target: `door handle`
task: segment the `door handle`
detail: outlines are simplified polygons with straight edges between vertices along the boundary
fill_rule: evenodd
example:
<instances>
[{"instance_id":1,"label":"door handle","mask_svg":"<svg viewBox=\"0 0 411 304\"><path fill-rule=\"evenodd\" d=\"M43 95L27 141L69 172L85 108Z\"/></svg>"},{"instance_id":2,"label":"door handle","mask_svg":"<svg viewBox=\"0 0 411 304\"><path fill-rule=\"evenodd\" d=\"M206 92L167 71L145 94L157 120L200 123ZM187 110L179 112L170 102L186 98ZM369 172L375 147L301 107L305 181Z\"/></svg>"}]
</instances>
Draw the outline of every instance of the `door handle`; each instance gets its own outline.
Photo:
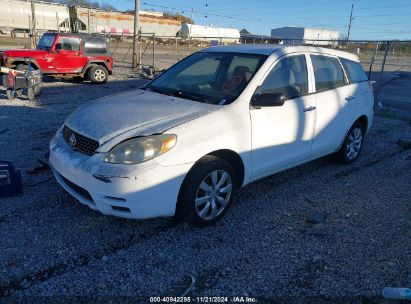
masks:
<instances>
[{"instance_id":1,"label":"door handle","mask_svg":"<svg viewBox=\"0 0 411 304\"><path fill-rule=\"evenodd\" d=\"M356 98L353 96L349 96L345 98L346 102L347 100L348 102L353 100L354 99Z\"/></svg>"},{"instance_id":2,"label":"door handle","mask_svg":"<svg viewBox=\"0 0 411 304\"><path fill-rule=\"evenodd\" d=\"M315 110L317 108L314 106L310 106L306 108L304 108L303 112L307 112Z\"/></svg>"}]
</instances>

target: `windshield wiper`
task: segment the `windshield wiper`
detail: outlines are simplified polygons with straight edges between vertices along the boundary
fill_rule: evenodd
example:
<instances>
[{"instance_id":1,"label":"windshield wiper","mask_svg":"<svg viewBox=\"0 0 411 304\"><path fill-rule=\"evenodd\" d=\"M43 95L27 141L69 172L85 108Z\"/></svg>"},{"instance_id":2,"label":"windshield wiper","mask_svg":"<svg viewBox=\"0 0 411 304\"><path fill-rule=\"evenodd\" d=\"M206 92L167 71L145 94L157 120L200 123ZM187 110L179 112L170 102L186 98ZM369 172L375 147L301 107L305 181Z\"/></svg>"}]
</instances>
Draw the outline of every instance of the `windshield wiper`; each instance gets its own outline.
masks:
<instances>
[{"instance_id":1,"label":"windshield wiper","mask_svg":"<svg viewBox=\"0 0 411 304\"><path fill-rule=\"evenodd\" d=\"M144 89L149 89L154 92L161 94L172 96L174 96L172 92L170 92L167 90L163 90L158 87L154 86L150 86L152 85L149 86Z\"/></svg>"},{"instance_id":2,"label":"windshield wiper","mask_svg":"<svg viewBox=\"0 0 411 304\"><path fill-rule=\"evenodd\" d=\"M208 102L202 98L201 98L197 96L192 95L185 92L183 92L180 90L175 90L172 94L173 96L185 99L188 99L201 102Z\"/></svg>"},{"instance_id":3,"label":"windshield wiper","mask_svg":"<svg viewBox=\"0 0 411 304\"><path fill-rule=\"evenodd\" d=\"M204 99L197 96L192 95L188 93L182 91L178 89L171 89L165 88L163 89L155 86L151 86L151 85L145 88L153 91L154 92L161 94L172 96L180 98L192 100L202 102L207 102L207 100L204 100Z\"/></svg>"}]
</instances>

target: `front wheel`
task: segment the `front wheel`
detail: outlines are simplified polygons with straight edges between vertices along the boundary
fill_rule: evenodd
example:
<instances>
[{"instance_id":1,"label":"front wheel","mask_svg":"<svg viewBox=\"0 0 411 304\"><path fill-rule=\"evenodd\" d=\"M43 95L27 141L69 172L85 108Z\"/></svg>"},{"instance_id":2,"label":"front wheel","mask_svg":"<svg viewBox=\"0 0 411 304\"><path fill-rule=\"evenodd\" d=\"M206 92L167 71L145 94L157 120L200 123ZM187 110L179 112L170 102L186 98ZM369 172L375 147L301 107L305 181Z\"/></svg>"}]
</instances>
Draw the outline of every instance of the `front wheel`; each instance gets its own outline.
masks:
<instances>
[{"instance_id":1,"label":"front wheel","mask_svg":"<svg viewBox=\"0 0 411 304\"><path fill-rule=\"evenodd\" d=\"M235 188L236 182L236 177L233 169L227 161L217 157L209 155L204 157L195 164L188 174L182 186L179 203L180 207L180 215L190 226L202 227L210 225L221 219L227 211L232 201L232 193Z\"/></svg>"},{"instance_id":2,"label":"front wheel","mask_svg":"<svg viewBox=\"0 0 411 304\"><path fill-rule=\"evenodd\" d=\"M354 162L358 157L362 148L363 144L364 134L364 128L362 124L356 121L347 134L345 139L340 149L337 153L337 157L339 161L345 164L349 164Z\"/></svg>"},{"instance_id":3,"label":"front wheel","mask_svg":"<svg viewBox=\"0 0 411 304\"><path fill-rule=\"evenodd\" d=\"M94 83L103 83L107 82L108 78L108 72L106 68L103 66L97 65L89 69L88 76L89 80Z\"/></svg>"}]
</instances>

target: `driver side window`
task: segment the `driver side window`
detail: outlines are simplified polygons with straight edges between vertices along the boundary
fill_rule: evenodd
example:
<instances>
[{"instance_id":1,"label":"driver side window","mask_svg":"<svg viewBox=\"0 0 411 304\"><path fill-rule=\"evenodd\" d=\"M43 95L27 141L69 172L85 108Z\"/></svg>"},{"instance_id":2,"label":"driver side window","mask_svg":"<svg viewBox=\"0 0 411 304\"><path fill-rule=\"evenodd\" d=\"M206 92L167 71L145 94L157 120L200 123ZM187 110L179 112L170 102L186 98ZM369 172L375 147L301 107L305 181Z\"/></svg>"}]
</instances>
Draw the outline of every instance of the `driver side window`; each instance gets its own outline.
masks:
<instances>
[{"instance_id":1,"label":"driver side window","mask_svg":"<svg viewBox=\"0 0 411 304\"><path fill-rule=\"evenodd\" d=\"M269 73L262 84L259 89L259 94L270 93L280 93L287 99L295 98L304 95L308 93L308 76L305 57L304 55L297 55L284 58L274 66L274 67Z\"/></svg>"}]
</instances>

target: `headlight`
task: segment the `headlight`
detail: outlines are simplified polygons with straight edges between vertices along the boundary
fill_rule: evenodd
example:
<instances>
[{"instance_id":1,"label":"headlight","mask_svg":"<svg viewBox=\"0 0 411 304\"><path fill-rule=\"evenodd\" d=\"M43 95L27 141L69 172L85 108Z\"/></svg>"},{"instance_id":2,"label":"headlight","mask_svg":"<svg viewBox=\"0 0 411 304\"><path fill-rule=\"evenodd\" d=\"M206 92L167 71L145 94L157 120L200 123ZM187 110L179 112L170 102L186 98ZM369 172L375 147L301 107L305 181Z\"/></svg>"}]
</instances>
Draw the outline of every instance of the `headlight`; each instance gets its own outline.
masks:
<instances>
[{"instance_id":1,"label":"headlight","mask_svg":"<svg viewBox=\"0 0 411 304\"><path fill-rule=\"evenodd\" d=\"M177 140L177 136L172 134L161 134L159 135L155 135L130 139L123 142L114 147L111 151L109 151L104 159L105 162L120 164L138 164L152 159L168 151L175 146Z\"/></svg>"}]
</instances>

